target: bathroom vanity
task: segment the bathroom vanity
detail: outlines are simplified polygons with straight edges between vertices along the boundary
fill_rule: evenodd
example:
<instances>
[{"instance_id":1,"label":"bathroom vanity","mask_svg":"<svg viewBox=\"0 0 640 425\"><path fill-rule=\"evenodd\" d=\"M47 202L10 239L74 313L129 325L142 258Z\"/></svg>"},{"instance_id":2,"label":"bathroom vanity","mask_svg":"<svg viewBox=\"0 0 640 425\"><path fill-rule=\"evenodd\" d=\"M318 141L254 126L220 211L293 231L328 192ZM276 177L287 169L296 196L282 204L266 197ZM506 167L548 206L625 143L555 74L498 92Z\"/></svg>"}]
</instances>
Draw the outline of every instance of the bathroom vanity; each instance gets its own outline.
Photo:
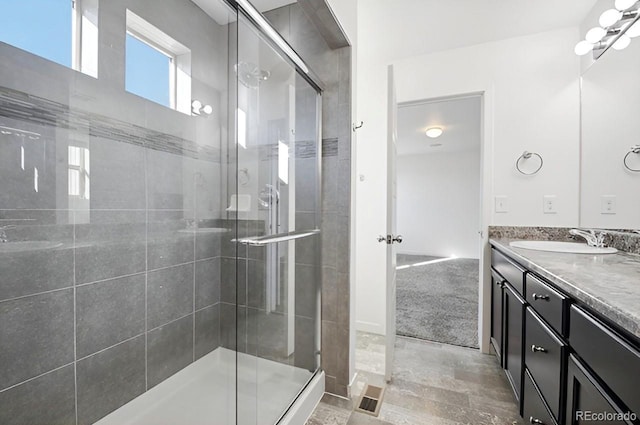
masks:
<instances>
[{"instance_id":1,"label":"bathroom vanity","mask_svg":"<svg viewBox=\"0 0 640 425\"><path fill-rule=\"evenodd\" d=\"M640 375L640 256L623 253L604 255L590 255L533 251L511 247L506 239L491 239L492 306L491 347L508 377L525 423L552 425L591 423L608 424L638 424L640 412L640 387L637 382Z\"/></svg>"}]
</instances>

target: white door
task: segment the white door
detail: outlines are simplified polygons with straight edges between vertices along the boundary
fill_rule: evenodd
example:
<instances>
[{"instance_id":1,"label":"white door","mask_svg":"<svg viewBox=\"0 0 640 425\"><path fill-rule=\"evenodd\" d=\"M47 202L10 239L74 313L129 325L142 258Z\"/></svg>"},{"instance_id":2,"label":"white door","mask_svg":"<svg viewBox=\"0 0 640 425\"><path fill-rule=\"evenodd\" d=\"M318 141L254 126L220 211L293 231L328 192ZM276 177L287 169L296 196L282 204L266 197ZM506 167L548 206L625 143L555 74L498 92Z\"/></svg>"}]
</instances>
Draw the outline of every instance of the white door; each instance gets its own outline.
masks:
<instances>
[{"instance_id":1,"label":"white door","mask_svg":"<svg viewBox=\"0 0 640 425\"><path fill-rule=\"evenodd\" d=\"M385 379L390 382L394 359L396 335L396 244L402 242L402 237L396 234L396 211L397 193L396 170L397 142L397 105L393 65L391 64L388 68L388 138L387 145L388 149L387 180L387 234L386 239L387 247L386 266L387 270L386 319L386 344L385 367Z\"/></svg>"}]
</instances>

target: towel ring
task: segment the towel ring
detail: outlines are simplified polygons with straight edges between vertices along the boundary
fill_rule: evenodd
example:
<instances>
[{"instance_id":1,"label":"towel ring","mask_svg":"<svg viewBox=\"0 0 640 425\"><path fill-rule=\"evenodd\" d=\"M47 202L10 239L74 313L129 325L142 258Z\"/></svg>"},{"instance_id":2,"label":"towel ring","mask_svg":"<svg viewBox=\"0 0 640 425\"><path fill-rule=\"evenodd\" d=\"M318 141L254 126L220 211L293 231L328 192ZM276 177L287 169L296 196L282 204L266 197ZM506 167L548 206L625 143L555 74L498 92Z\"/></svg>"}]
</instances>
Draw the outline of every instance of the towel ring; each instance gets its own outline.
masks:
<instances>
[{"instance_id":1,"label":"towel ring","mask_svg":"<svg viewBox=\"0 0 640 425\"><path fill-rule=\"evenodd\" d=\"M517 159L516 164L516 168L521 174L526 175L533 175L537 173L542 169L543 165L544 162L542 156L537 153L530 152L526 151L524 151L522 155ZM532 158L530 157L534 156L538 157L540 161L540 165L539 166L535 171L528 173L524 171L520 168L520 163L522 160L526 160Z\"/></svg>"},{"instance_id":2,"label":"towel ring","mask_svg":"<svg viewBox=\"0 0 640 425\"><path fill-rule=\"evenodd\" d=\"M635 145L631 147L629 152L625 155L623 162L626 169L632 172L640 172L640 169L635 169L629 166L627 162L628 159L631 154L640 154L640 145Z\"/></svg>"}]
</instances>

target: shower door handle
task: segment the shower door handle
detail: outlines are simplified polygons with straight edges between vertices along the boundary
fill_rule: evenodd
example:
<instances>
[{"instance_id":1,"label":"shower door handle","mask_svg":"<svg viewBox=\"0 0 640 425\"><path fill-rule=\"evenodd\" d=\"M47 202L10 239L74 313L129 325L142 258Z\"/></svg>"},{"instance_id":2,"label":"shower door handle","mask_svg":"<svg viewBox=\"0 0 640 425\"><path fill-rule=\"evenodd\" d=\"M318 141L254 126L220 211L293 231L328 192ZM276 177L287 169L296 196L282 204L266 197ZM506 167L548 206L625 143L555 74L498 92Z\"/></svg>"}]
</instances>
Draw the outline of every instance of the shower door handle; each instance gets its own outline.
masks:
<instances>
[{"instance_id":1,"label":"shower door handle","mask_svg":"<svg viewBox=\"0 0 640 425\"><path fill-rule=\"evenodd\" d=\"M320 233L320 229L314 229L312 230L308 230L298 231L262 236L244 237L246 238L233 239L232 242L253 246L265 246L270 244L288 241L312 236Z\"/></svg>"}]
</instances>

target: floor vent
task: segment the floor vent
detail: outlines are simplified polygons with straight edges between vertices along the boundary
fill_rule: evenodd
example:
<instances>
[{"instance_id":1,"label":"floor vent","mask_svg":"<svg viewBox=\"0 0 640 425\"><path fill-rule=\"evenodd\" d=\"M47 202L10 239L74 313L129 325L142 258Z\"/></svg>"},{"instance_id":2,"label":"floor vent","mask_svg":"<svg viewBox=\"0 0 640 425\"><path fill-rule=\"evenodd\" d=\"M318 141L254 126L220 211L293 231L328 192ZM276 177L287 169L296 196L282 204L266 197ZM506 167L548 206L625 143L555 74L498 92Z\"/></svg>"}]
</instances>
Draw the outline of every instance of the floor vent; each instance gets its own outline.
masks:
<instances>
[{"instance_id":1,"label":"floor vent","mask_svg":"<svg viewBox=\"0 0 640 425\"><path fill-rule=\"evenodd\" d=\"M371 385L366 385L355 410L364 413L375 416L378 416L382 402L382 400L384 393L384 388Z\"/></svg>"}]
</instances>

